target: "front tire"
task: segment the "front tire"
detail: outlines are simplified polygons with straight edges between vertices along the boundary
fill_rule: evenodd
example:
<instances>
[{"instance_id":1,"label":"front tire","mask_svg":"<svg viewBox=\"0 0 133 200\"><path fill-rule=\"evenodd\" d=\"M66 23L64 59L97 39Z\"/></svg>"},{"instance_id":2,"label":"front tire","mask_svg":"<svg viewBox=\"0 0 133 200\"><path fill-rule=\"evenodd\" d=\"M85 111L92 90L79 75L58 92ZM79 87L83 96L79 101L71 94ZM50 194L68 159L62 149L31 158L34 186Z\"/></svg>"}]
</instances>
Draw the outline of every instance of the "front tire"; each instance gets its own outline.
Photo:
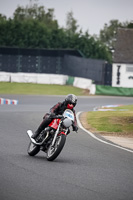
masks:
<instances>
[{"instance_id":1,"label":"front tire","mask_svg":"<svg viewBox=\"0 0 133 200\"><path fill-rule=\"evenodd\" d=\"M52 147L52 143L49 147L47 153L47 159L48 161L52 161L57 158L57 157L60 153L63 148L66 141L66 135L62 134L58 136L57 136L54 147Z\"/></svg>"},{"instance_id":2,"label":"front tire","mask_svg":"<svg viewBox=\"0 0 133 200\"><path fill-rule=\"evenodd\" d=\"M40 151L40 147L36 145L31 142L30 141L27 151L30 156L34 156Z\"/></svg>"}]
</instances>

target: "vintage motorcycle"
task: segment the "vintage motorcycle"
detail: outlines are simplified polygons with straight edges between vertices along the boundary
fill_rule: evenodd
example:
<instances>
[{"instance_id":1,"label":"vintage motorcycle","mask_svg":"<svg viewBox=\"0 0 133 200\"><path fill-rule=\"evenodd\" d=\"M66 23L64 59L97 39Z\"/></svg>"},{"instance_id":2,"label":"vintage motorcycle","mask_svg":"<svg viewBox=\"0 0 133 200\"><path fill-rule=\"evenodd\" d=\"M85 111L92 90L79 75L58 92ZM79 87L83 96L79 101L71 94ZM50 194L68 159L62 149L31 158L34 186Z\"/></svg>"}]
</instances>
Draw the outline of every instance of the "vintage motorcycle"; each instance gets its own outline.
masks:
<instances>
[{"instance_id":1,"label":"vintage motorcycle","mask_svg":"<svg viewBox=\"0 0 133 200\"><path fill-rule=\"evenodd\" d=\"M65 144L66 140L66 136L68 135L70 126L74 123L74 115L71 109L66 109L63 114L64 115L58 115L54 116L52 121L39 135L35 141L31 136L33 135L33 132L30 130L27 131L27 133L30 139L30 142L27 151L30 156L35 156L40 150L45 152L46 153L46 157L48 161L52 161L57 158L58 154L59 155L63 148Z\"/></svg>"}]
</instances>

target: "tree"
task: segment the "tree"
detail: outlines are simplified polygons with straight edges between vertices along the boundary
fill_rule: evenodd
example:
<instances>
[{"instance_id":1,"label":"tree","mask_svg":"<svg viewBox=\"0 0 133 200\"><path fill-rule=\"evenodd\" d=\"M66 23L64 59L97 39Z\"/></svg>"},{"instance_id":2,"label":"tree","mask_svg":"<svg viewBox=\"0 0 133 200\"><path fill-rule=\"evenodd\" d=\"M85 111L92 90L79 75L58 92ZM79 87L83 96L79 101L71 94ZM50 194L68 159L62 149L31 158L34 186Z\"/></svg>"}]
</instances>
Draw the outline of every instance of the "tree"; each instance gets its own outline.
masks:
<instances>
[{"instance_id":1,"label":"tree","mask_svg":"<svg viewBox=\"0 0 133 200\"><path fill-rule=\"evenodd\" d=\"M0 23L2 21L6 21L6 19L7 19L5 15L0 14Z\"/></svg>"},{"instance_id":2,"label":"tree","mask_svg":"<svg viewBox=\"0 0 133 200\"><path fill-rule=\"evenodd\" d=\"M110 61L110 53L104 43L99 39L89 35L87 30L84 34L81 29L78 31L79 25L78 27L77 20L73 18L73 13L72 11L67 14L67 19L66 28L59 28L58 23L54 18L54 9L46 9L42 6L38 6L37 4L31 4L25 7L19 7L15 10L13 19L8 19L4 16L0 15L0 46L6 46L24 48L52 48L75 49L80 50L84 55L87 58L106 59L104 60Z\"/></svg>"},{"instance_id":3,"label":"tree","mask_svg":"<svg viewBox=\"0 0 133 200\"><path fill-rule=\"evenodd\" d=\"M58 28L58 24L57 20L54 19L54 9L48 9L48 11L46 10L44 6L39 6L36 4L31 5L33 4L29 5L27 5L26 8L19 6L17 8L14 13L14 20L19 20L17 21L23 20L21 21L28 20L36 20L45 24L48 28L52 28L54 27Z\"/></svg>"},{"instance_id":4,"label":"tree","mask_svg":"<svg viewBox=\"0 0 133 200\"><path fill-rule=\"evenodd\" d=\"M126 27L126 25L124 25L117 20L111 20L109 23L109 25L107 24L104 25L104 27L100 32L100 36L99 38L101 41L102 42L111 50L114 49L114 45L116 37L117 29L121 27L125 27L124 26Z\"/></svg>"},{"instance_id":5,"label":"tree","mask_svg":"<svg viewBox=\"0 0 133 200\"><path fill-rule=\"evenodd\" d=\"M73 12L71 11L67 13L66 28L66 30L69 36L74 35L76 33L77 29L79 26L77 23L77 21L73 16Z\"/></svg>"},{"instance_id":6,"label":"tree","mask_svg":"<svg viewBox=\"0 0 133 200\"><path fill-rule=\"evenodd\" d=\"M127 28L133 28L133 21L131 21L127 26Z\"/></svg>"}]
</instances>

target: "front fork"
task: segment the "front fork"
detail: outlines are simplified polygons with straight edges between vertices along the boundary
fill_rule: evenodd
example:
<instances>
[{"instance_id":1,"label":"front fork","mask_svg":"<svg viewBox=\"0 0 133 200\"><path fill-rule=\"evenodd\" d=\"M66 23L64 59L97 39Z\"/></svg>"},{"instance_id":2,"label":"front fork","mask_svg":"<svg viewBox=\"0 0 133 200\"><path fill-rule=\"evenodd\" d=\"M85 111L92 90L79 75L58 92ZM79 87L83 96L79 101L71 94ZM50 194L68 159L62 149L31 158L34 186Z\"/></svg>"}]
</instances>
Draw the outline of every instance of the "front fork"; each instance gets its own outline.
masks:
<instances>
[{"instance_id":1,"label":"front fork","mask_svg":"<svg viewBox=\"0 0 133 200\"><path fill-rule=\"evenodd\" d=\"M55 144L55 143L57 136L59 132L60 127L62 122L60 122L58 127L55 133L52 143L52 148ZM67 135L68 130L67 128L65 132L63 132L63 134Z\"/></svg>"},{"instance_id":2,"label":"front fork","mask_svg":"<svg viewBox=\"0 0 133 200\"><path fill-rule=\"evenodd\" d=\"M60 127L61 123L59 123L59 125L56 131L52 142L52 146L54 146L56 138L58 134Z\"/></svg>"}]
</instances>

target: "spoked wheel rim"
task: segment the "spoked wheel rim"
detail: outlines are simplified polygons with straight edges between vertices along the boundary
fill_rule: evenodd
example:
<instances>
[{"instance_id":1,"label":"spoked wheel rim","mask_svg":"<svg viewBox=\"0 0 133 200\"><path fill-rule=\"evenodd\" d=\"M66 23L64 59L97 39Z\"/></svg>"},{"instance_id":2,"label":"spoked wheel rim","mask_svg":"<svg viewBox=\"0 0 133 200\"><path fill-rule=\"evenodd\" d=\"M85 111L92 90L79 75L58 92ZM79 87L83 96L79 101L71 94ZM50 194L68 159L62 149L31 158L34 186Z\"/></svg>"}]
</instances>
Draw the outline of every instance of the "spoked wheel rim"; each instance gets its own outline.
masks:
<instances>
[{"instance_id":1,"label":"spoked wheel rim","mask_svg":"<svg viewBox=\"0 0 133 200\"><path fill-rule=\"evenodd\" d=\"M52 156L55 152L57 149L59 145L61 140L61 136L58 136L54 146L51 145L53 144L50 145L47 155L48 158Z\"/></svg>"}]
</instances>

